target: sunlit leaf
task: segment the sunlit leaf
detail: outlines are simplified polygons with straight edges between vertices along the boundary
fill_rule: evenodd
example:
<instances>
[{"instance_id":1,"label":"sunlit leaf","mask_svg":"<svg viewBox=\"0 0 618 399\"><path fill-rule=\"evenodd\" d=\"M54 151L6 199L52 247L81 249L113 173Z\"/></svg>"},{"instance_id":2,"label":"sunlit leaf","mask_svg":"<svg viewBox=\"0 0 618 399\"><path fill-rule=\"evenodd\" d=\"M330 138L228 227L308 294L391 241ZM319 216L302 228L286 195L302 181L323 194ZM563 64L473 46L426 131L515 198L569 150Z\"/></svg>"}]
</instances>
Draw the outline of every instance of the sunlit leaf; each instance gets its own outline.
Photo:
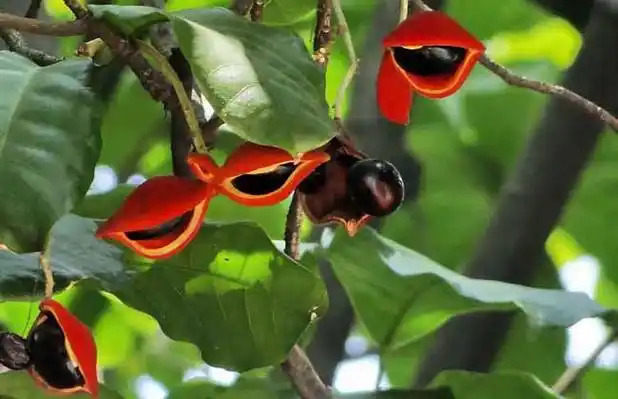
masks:
<instances>
[{"instance_id":1,"label":"sunlit leaf","mask_svg":"<svg viewBox=\"0 0 618 399\"><path fill-rule=\"evenodd\" d=\"M583 318L603 315L606 311L583 293L575 293L556 290L531 288L495 281L471 279L456 273L403 246L380 236L368 227L352 239L337 234L327 253L337 276L343 285L357 313L374 340L384 349L393 349L410 343L432 332L450 318L458 314L486 310L506 310L520 308L536 326L568 326Z\"/></svg>"}]
</instances>

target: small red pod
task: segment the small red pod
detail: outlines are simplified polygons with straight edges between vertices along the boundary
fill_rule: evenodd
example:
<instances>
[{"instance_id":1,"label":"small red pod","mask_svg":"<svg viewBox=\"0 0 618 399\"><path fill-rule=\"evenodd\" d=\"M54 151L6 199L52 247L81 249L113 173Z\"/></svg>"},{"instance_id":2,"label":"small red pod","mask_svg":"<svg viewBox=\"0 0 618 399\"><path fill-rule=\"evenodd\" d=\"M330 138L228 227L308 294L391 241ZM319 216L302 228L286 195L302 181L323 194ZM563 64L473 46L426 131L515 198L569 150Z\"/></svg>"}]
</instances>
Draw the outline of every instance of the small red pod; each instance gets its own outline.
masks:
<instances>
[{"instance_id":1,"label":"small red pod","mask_svg":"<svg viewBox=\"0 0 618 399\"><path fill-rule=\"evenodd\" d=\"M28 371L37 384L50 393L58 395L67 395L79 392L89 393L94 398L98 397L98 385L96 364L97 356L96 344L88 328L78 319L59 303L51 299L45 299L39 305L40 312L26 339L26 345L31 357Z\"/></svg>"},{"instance_id":2,"label":"small red pod","mask_svg":"<svg viewBox=\"0 0 618 399\"><path fill-rule=\"evenodd\" d=\"M122 243L141 255L153 259L160 259L169 257L177 253L187 245L199 231L210 200L213 195L213 190L211 186L201 181L171 176L161 176L149 179L131 193L117 212L98 228L96 235L99 238L113 239Z\"/></svg>"},{"instance_id":3,"label":"small red pod","mask_svg":"<svg viewBox=\"0 0 618 399\"><path fill-rule=\"evenodd\" d=\"M483 44L447 15L437 11L416 12L405 20L383 40L385 50L378 75L377 86L377 96L380 109L384 116L391 121L402 124L407 123L412 102L411 96L413 92L435 99L451 95L461 87L485 49Z\"/></svg>"},{"instance_id":4,"label":"small red pod","mask_svg":"<svg viewBox=\"0 0 618 399\"><path fill-rule=\"evenodd\" d=\"M247 142L240 146L229 156L224 164L215 170L211 159L206 159L203 155L195 154L189 155L188 162L197 177L213 184L217 192L226 196L238 203L248 206L267 206L276 204L287 198L300 183L304 179L319 166L330 159L327 153L320 151L312 151L304 153L295 158L284 150L275 147L265 146Z\"/></svg>"}]
</instances>

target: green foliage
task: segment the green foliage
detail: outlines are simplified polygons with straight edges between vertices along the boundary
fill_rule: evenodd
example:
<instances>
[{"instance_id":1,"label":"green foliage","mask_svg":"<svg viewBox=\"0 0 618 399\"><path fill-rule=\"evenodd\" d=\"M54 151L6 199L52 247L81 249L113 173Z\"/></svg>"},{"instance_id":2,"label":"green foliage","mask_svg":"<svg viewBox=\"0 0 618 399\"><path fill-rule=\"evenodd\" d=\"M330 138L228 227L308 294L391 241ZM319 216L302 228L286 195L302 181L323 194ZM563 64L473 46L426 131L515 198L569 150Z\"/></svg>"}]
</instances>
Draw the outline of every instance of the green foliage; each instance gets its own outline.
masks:
<instances>
[{"instance_id":1,"label":"green foliage","mask_svg":"<svg viewBox=\"0 0 618 399\"><path fill-rule=\"evenodd\" d=\"M410 343L432 332L451 317L467 312L485 310L509 310L517 307L525 313L534 324L541 326L557 326L566 327L583 318L603 315L606 311L584 294L533 288L493 281L467 278L439 265L419 254L379 235L367 228L362 231L353 239L347 239L339 233L327 252L336 274L348 294L357 313L373 339L384 350L394 349Z\"/></svg>"},{"instance_id":2,"label":"green foliage","mask_svg":"<svg viewBox=\"0 0 618 399\"><path fill-rule=\"evenodd\" d=\"M499 398L504 399L558 399L559 397L532 375L520 373L500 373L486 374L472 373L460 371L446 371L437 376L431 385L436 387L447 386L452 390L455 399Z\"/></svg>"},{"instance_id":3,"label":"green foliage","mask_svg":"<svg viewBox=\"0 0 618 399\"><path fill-rule=\"evenodd\" d=\"M44 399L57 398L57 396L47 394L41 389L33 384L30 376L24 371L18 372L9 372L0 374L0 397L3 399ZM120 395L105 386L100 385L99 399L123 399ZM70 397L77 399L88 399L92 396L85 394L75 394Z\"/></svg>"},{"instance_id":4,"label":"green foliage","mask_svg":"<svg viewBox=\"0 0 618 399\"><path fill-rule=\"evenodd\" d=\"M90 86L93 78L93 68L88 61L67 61L41 68L24 57L4 51L0 53L0 85L2 92L0 99L0 191L0 241L17 251L33 251L41 248L47 231L58 218L70 211L73 206L85 193L92 179L94 167L100 151L100 129L102 105Z\"/></svg>"},{"instance_id":5,"label":"green foliage","mask_svg":"<svg viewBox=\"0 0 618 399\"><path fill-rule=\"evenodd\" d=\"M96 16L116 25L127 34L169 18L183 53L188 61L204 95L230 130L244 139L261 144L279 146L294 154L312 149L324 143L334 135L335 130L323 97L324 87L323 74L310 58L301 39L288 32L251 23L225 9L195 9L167 15L158 10L145 7L95 6L92 10Z\"/></svg>"},{"instance_id":6,"label":"green foliage","mask_svg":"<svg viewBox=\"0 0 618 399\"><path fill-rule=\"evenodd\" d=\"M210 364L241 370L265 366L282 361L290 348L309 324L326 310L327 300L323 284L315 273L279 253L272 243L258 227L250 223L207 225L183 253L166 260L151 262L96 239L93 235L97 225L90 220L68 215L60 220L52 229L45 254L49 258L59 288L82 279L94 280L105 290L113 293L129 306L149 314L157 320L166 334L173 339L194 343L201 350L203 359ZM3 296L32 295L32 281L39 278L38 254L19 255L0 250L0 264L6 276L1 282ZM84 281L89 287L93 281Z\"/></svg>"}]
</instances>

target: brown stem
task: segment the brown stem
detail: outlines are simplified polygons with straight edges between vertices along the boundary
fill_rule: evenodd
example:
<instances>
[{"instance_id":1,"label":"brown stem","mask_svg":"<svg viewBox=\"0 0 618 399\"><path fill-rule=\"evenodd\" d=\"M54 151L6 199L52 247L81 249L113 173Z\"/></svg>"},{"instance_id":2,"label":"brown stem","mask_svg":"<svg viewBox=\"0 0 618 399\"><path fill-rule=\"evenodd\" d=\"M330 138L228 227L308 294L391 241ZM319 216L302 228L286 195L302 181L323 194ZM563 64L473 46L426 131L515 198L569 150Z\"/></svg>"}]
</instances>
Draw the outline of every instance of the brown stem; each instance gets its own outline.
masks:
<instances>
[{"instance_id":1,"label":"brown stem","mask_svg":"<svg viewBox=\"0 0 618 399\"><path fill-rule=\"evenodd\" d=\"M6 44L9 50L28 58L40 66L44 66L56 63L63 60L62 59L37 49L30 48L21 34L17 30L4 28L0 28L0 37Z\"/></svg>"},{"instance_id":2,"label":"brown stem","mask_svg":"<svg viewBox=\"0 0 618 399\"><path fill-rule=\"evenodd\" d=\"M565 370L565 371L554 384L552 388L557 394L565 394L570 387L588 368L592 366L595 361L601 353L606 348L618 338L618 330L613 330L608 335L590 355L582 365L575 367L571 367Z\"/></svg>"},{"instance_id":3,"label":"brown stem","mask_svg":"<svg viewBox=\"0 0 618 399\"><path fill-rule=\"evenodd\" d=\"M264 0L254 0L250 11L250 17L252 21L257 22L261 21L263 10L264 4Z\"/></svg>"},{"instance_id":4,"label":"brown stem","mask_svg":"<svg viewBox=\"0 0 618 399\"><path fill-rule=\"evenodd\" d=\"M597 117L609 126L616 132L618 132L618 119L608 111L602 107L580 95L562 86L534 80L516 74L491 59L486 55L484 55L480 58L479 62L489 70L498 76L506 83L510 85L525 88L542 93L552 95L566 100L581 108L591 115ZM414 3L417 8L424 11L431 11L432 9L421 0L414 0Z\"/></svg>"},{"instance_id":5,"label":"brown stem","mask_svg":"<svg viewBox=\"0 0 618 399\"><path fill-rule=\"evenodd\" d=\"M318 0L316 10L316 23L314 33L313 47L314 53L314 58L317 63L325 67L328 61L329 54L332 37L332 21L333 7L332 0Z\"/></svg>"},{"instance_id":6,"label":"brown stem","mask_svg":"<svg viewBox=\"0 0 618 399\"><path fill-rule=\"evenodd\" d=\"M0 27L5 28L14 29L19 31L42 35L57 36L75 36L83 34L86 32L86 26L82 21L78 21L58 23L53 23L45 22L30 18L21 17L6 13L0 12Z\"/></svg>"},{"instance_id":7,"label":"brown stem","mask_svg":"<svg viewBox=\"0 0 618 399\"><path fill-rule=\"evenodd\" d=\"M298 345L294 345L287 358L281 365L283 371L287 374L299 395L304 399L316 399L329 398L331 395L330 389L323 383L310 361L302 349ZM286 220L284 237L285 245L284 253L297 261L299 258L299 233L302 214L301 205L296 191L292 198Z\"/></svg>"}]
</instances>

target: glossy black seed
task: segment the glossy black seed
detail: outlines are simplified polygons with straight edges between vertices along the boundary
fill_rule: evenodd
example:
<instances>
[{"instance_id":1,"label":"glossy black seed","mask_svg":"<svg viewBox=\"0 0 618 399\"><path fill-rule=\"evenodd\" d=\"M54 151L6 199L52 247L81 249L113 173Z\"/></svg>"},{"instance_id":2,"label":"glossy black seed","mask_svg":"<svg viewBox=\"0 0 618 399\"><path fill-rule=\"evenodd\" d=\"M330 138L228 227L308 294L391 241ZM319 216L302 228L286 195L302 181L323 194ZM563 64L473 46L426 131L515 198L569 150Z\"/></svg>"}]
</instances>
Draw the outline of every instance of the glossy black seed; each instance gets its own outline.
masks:
<instances>
[{"instance_id":1,"label":"glossy black seed","mask_svg":"<svg viewBox=\"0 0 618 399\"><path fill-rule=\"evenodd\" d=\"M464 59L466 54L466 49L457 47L445 46L431 46L412 50L402 47L394 47L393 52L396 63L407 72L413 75L426 76L453 74Z\"/></svg>"},{"instance_id":2,"label":"glossy black seed","mask_svg":"<svg viewBox=\"0 0 618 399\"><path fill-rule=\"evenodd\" d=\"M15 334L6 332L4 333L0 333L0 363L6 367L13 370L21 370L27 368L30 363L30 356L26 347L26 340Z\"/></svg>"},{"instance_id":3,"label":"glossy black seed","mask_svg":"<svg viewBox=\"0 0 618 399\"><path fill-rule=\"evenodd\" d=\"M142 240L146 240L160 237L173 231L183 225L188 224L193 214L193 211L188 211L181 216L161 224L151 229L142 230L127 232L126 234L127 238L137 241Z\"/></svg>"},{"instance_id":4,"label":"glossy black seed","mask_svg":"<svg viewBox=\"0 0 618 399\"><path fill-rule=\"evenodd\" d=\"M373 159L367 159L358 162L351 167L348 173L347 182L349 195L356 206L367 214L378 217L387 215L395 211L400 205L403 200L404 194L404 186L401 176L395 167L390 163L385 161Z\"/></svg>"},{"instance_id":5,"label":"glossy black seed","mask_svg":"<svg viewBox=\"0 0 618 399\"><path fill-rule=\"evenodd\" d=\"M49 311L40 316L44 322L39 324L32 330L27 338L27 348L31 358L31 366L36 372L48 385L57 389L67 389L84 385L84 378L79 369L77 364L73 363L67 352L64 334L54 317Z\"/></svg>"},{"instance_id":6,"label":"glossy black seed","mask_svg":"<svg viewBox=\"0 0 618 399\"><path fill-rule=\"evenodd\" d=\"M255 174L247 174L241 175L233 179L231 183L237 190L250 195L264 195L272 193L282 187L287 181L294 171L296 167L293 163L286 163L278 166L273 170L265 173Z\"/></svg>"}]
</instances>

